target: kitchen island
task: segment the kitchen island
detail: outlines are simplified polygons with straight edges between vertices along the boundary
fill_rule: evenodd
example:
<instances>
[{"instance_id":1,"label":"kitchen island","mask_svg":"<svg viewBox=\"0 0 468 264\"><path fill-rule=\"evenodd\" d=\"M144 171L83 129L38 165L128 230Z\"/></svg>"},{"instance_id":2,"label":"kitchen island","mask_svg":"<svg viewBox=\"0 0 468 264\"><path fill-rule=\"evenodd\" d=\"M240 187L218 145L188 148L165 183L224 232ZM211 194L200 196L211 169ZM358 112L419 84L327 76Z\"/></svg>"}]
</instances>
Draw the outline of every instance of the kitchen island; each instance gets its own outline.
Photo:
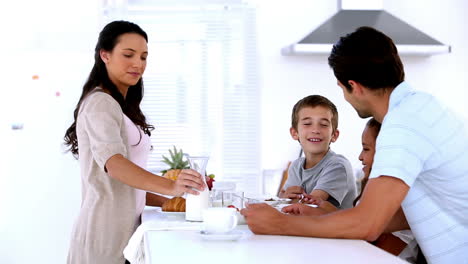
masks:
<instances>
[{"instance_id":1,"label":"kitchen island","mask_svg":"<svg viewBox=\"0 0 468 264\"><path fill-rule=\"evenodd\" d=\"M249 230L247 225L238 225L234 231L242 233L241 237L234 241L224 240L208 240L197 230L148 231L144 233L145 264L162 263L203 263L242 264L265 263L269 264L300 263L382 263L408 263L362 240L313 238L305 237L284 236L256 235ZM142 216L142 221L183 221L183 219L172 219L161 213L160 208L154 207L147 207Z\"/></svg>"}]
</instances>

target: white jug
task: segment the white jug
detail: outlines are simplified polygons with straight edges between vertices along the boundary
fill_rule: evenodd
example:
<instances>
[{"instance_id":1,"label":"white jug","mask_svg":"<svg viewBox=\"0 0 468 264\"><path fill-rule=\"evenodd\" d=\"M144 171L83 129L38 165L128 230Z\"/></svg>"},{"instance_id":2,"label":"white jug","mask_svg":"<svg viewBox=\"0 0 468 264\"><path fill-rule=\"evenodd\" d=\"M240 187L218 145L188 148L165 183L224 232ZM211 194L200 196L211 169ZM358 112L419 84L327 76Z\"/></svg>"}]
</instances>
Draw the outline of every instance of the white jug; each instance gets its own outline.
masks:
<instances>
[{"instance_id":1,"label":"white jug","mask_svg":"<svg viewBox=\"0 0 468 264\"><path fill-rule=\"evenodd\" d=\"M203 211L209 207L209 191L206 185L205 172L206 167L209 157L207 156L187 156L190 163L190 167L198 172L202 175L203 180L205 184L205 189L198 195L187 194L186 199L186 212L185 216L187 221L203 221Z\"/></svg>"}]
</instances>

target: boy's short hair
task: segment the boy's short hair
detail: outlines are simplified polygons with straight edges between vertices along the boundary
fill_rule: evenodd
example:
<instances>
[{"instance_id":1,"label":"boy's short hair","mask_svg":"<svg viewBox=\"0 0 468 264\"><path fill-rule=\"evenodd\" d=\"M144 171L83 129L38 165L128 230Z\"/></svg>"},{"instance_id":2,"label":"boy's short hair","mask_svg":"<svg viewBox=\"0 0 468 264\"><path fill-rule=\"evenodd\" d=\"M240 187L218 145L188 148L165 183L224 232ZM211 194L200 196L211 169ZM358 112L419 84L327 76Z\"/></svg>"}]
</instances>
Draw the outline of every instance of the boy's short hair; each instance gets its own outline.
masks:
<instances>
[{"instance_id":1,"label":"boy's short hair","mask_svg":"<svg viewBox=\"0 0 468 264\"><path fill-rule=\"evenodd\" d=\"M331 118L332 128L335 132L338 127L338 112L336 107L330 100L323 96L319 95L310 95L305 97L297 102L294 106L292 112L292 127L297 130L299 116L299 111L305 107L314 107L321 106L326 108L330 110L332 114L332 120Z\"/></svg>"},{"instance_id":2,"label":"boy's short hair","mask_svg":"<svg viewBox=\"0 0 468 264\"><path fill-rule=\"evenodd\" d=\"M346 87L348 91L351 91L351 87L348 83L349 80L353 80L373 90L384 88L394 88L404 81L405 74L404 68L393 40L383 33L371 27L359 27L356 31L341 37L337 43L333 46L330 56L328 58L328 64L333 70L335 77Z\"/></svg>"}]
</instances>

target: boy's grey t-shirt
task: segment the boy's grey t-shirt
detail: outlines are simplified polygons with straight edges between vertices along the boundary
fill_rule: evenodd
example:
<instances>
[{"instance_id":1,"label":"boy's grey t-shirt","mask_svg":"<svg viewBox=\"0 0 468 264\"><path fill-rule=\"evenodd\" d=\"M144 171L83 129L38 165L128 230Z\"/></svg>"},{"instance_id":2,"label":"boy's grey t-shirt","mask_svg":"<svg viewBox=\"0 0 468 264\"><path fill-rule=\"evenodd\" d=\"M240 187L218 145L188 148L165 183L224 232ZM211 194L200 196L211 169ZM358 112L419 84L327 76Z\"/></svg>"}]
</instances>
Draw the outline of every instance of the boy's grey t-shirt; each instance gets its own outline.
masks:
<instances>
[{"instance_id":1,"label":"boy's grey t-shirt","mask_svg":"<svg viewBox=\"0 0 468 264\"><path fill-rule=\"evenodd\" d=\"M310 194L313 190L317 189L325 191L332 197L327 200L339 208L343 209L353 207L353 202L357 195L357 189L352 167L349 161L344 156L337 154L330 149L323 159L313 167L309 169L304 169L305 158L302 157L294 161L291 165L288 172L288 178L284 186L284 190L292 186L301 186L305 187L305 191Z\"/></svg>"}]
</instances>

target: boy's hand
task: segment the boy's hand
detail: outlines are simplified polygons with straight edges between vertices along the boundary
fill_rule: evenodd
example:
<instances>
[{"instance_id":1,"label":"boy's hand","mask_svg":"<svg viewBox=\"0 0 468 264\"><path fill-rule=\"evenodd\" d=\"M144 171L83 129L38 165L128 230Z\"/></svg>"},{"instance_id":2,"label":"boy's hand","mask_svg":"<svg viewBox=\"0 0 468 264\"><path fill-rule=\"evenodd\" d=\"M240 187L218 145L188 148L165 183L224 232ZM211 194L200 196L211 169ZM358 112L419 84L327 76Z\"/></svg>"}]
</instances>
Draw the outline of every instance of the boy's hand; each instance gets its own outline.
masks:
<instances>
[{"instance_id":1,"label":"boy's hand","mask_svg":"<svg viewBox=\"0 0 468 264\"><path fill-rule=\"evenodd\" d=\"M304 189L300 186L292 186L284 190L282 190L280 194L280 197L283 198L296 199L300 199L302 198L304 193Z\"/></svg>"},{"instance_id":2,"label":"boy's hand","mask_svg":"<svg viewBox=\"0 0 468 264\"><path fill-rule=\"evenodd\" d=\"M325 201L319 197L308 194L304 194L303 200L301 202L305 204L313 204L318 206L319 207Z\"/></svg>"},{"instance_id":3,"label":"boy's hand","mask_svg":"<svg viewBox=\"0 0 468 264\"><path fill-rule=\"evenodd\" d=\"M327 201L325 201L319 197L311 195L305 195L304 200L303 198L302 203L307 204L311 204L315 205L319 208L327 212L333 212L338 210L338 208L334 206L334 205Z\"/></svg>"}]
</instances>

